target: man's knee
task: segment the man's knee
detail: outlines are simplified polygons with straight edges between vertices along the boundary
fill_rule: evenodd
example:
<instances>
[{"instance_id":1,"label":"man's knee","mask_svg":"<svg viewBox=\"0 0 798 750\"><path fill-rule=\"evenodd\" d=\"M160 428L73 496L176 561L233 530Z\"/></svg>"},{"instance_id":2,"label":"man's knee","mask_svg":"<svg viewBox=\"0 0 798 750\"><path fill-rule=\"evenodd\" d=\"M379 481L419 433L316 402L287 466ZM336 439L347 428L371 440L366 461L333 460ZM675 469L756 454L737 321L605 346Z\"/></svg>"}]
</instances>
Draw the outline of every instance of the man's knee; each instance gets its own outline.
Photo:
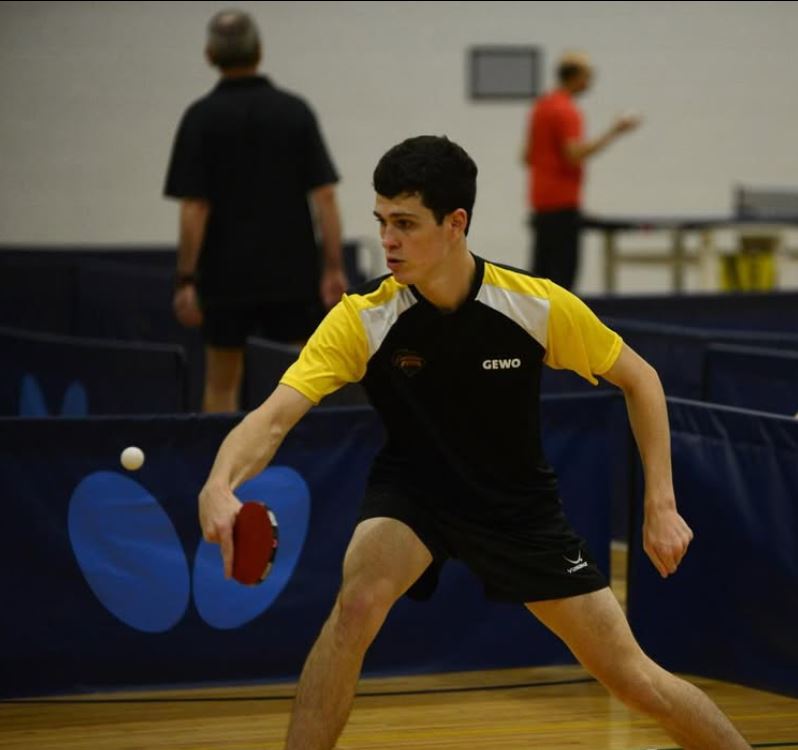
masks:
<instances>
[{"instance_id":1,"label":"man's knee","mask_svg":"<svg viewBox=\"0 0 798 750\"><path fill-rule=\"evenodd\" d=\"M333 623L336 640L342 643L349 642L353 644L368 645L375 636L397 598L394 586L388 581L374 581L369 583L357 582L345 582L339 594L333 613Z\"/></svg>"},{"instance_id":2,"label":"man's knee","mask_svg":"<svg viewBox=\"0 0 798 750\"><path fill-rule=\"evenodd\" d=\"M625 665L617 664L603 674L594 674L616 698L635 711L654 717L667 716L672 708L667 696L666 681L675 678L644 657Z\"/></svg>"}]
</instances>

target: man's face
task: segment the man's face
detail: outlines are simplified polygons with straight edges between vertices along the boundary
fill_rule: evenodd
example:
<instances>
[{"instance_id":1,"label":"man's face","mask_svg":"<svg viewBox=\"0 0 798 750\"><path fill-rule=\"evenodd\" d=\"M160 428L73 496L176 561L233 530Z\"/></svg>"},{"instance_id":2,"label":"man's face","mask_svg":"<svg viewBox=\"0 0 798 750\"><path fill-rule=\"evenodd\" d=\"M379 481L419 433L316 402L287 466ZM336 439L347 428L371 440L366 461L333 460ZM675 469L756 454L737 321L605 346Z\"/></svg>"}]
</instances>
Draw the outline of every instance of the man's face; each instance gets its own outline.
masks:
<instances>
[{"instance_id":1,"label":"man's face","mask_svg":"<svg viewBox=\"0 0 798 750\"><path fill-rule=\"evenodd\" d=\"M588 66L586 66L581 68L581 69L574 79L574 87L573 89L575 94L581 94L589 90L593 81L593 70Z\"/></svg>"},{"instance_id":2,"label":"man's face","mask_svg":"<svg viewBox=\"0 0 798 750\"><path fill-rule=\"evenodd\" d=\"M380 237L386 258L386 265L398 282L404 284L418 284L434 276L448 258L458 231L452 226L455 213L445 216L441 225L437 224L433 212L423 205L418 194L402 194L392 198L376 195L374 214L379 224Z\"/></svg>"}]
</instances>

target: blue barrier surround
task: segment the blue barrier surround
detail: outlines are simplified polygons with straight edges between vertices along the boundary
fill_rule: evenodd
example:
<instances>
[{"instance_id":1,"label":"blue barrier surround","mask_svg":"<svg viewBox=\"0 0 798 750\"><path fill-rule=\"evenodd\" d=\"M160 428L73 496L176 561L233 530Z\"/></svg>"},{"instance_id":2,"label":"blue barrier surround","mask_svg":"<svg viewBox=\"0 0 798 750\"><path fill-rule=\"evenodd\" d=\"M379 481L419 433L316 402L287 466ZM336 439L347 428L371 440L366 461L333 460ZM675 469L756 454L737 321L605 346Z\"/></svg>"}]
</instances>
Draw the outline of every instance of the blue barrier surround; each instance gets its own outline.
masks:
<instances>
[{"instance_id":1,"label":"blue barrier surround","mask_svg":"<svg viewBox=\"0 0 798 750\"><path fill-rule=\"evenodd\" d=\"M158 264L135 266L120 259L86 261L80 265L76 273L75 335L109 338L118 340L169 343L182 347L186 353L188 372L188 407L198 412L201 408L204 373L204 349L199 329L186 329L177 323L172 310L172 297L174 290L174 270Z\"/></svg>"},{"instance_id":2,"label":"blue barrier surround","mask_svg":"<svg viewBox=\"0 0 798 750\"><path fill-rule=\"evenodd\" d=\"M297 471L309 489L312 507L305 545L288 585L268 611L234 629L210 624L197 607L181 573L200 554L195 498L220 442L235 422L235 417L98 418L78 420L0 420L0 480L8 521L15 531L0 550L6 615L0 623L3 671L0 688L3 695L26 695L105 687L294 677L335 596L341 557L353 524L369 464L382 439L379 422L369 408L315 409L294 431L273 464ZM793 625L798 619L798 506L794 489L798 484L798 420L669 398L677 502L697 536L677 575L662 581L641 549L639 487L630 548L629 619L644 649L666 667L798 696L798 654ZM404 600L397 606L368 656L366 674L405 673L569 662L564 647L519 607L484 603L479 585L461 565L449 564L434 600L424 605ZM65 531L69 518L83 530L92 512L79 516L72 503L101 501L103 496L76 493L89 480L123 487L109 496L124 499L132 481L141 487L132 493L139 506L144 498L152 526L160 528L181 561L172 577L183 598L169 611L140 616L134 629L100 602L78 564L90 569L86 551L78 554ZM615 393L543 399L544 448L561 477L561 490L569 516L605 567L608 559L608 510L611 493L624 493L631 446L623 426L623 400ZM128 443L145 447L148 461L136 475L120 471L118 454ZM129 542L138 522L123 514L115 530ZM165 607L179 597L162 594ZM95 515L105 521L101 503Z\"/></svg>"},{"instance_id":3,"label":"blue barrier surround","mask_svg":"<svg viewBox=\"0 0 798 750\"><path fill-rule=\"evenodd\" d=\"M266 399L276 387L285 371L294 363L300 351L300 347L257 337L249 337L246 342L244 354L245 358L243 395L243 408L254 409ZM358 383L350 383L323 399L323 406L352 406L369 404L364 388Z\"/></svg>"},{"instance_id":4,"label":"blue barrier surround","mask_svg":"<svg viewBox=\"0 0 798 750\"><path fill-rule=\"evenodd\" d=\"M705 364L708 348L715 343L781 350L798 350L798 336L796 332L731 330L722 328L714 329L660 324L636 320L605 318L603 322L623 337L626 343L636 351L657 370L667 394L676 397L699 399L703 394ZM541 388L544 393L561 393L584 392L593 387L574 373L544 368ZM600 387L607 387L604 382L600 380Z\"/></svg>"},{"instance_id":5,"label":"blue barrier surround","mask_svg":"<svg viewBox=\"0 0 798 750\"><path fill-rule=\"evenodd\" d=\"M630 622L643 648L657 661L670 670L716 678L798 697L798 642L795 624L798 620L798 453L798 420L769 414L669 398L676 497L680 511L696 535L676 575L662 580L643 552L640 530L641 498L639 473L633 508L636 516L629 554L628 609Z\"/></svg>"},{"instance_id":6,"label":"blue barrier surround","mask_svg":"<svg viewBox=\"0 0 798 750\"><path fill-rule=\"evenodd\" d=\"M0 695L15 696L141 685L295 678L337 592L343 553L355 521L370 462L382 442L382 428L374 411L365 407L314 409L291 433L272 464L277 473L265 478L280 483L297 474L308 488L310 511L307 536L279 595L261 614L249 588L221 580L218 550L205 551L196 519L196 497L222 440L239 416L197 416L25 420L0 418L0 485L11 535L0 549L0 566L5 603L0 629ZM437 594L427 603L400 600L366 658L365 674L410 673L572 662L567 649L521 606L487 602L477 581L463 565L450 561L445 567ZM558 471L566 510L606 573L609 567L609 506L616 479L625 472L624 430L611 428L623 412L622 399L608 394L543 400L545 448ZM126 445L139 445L147 457L138 473L124 472L118 456ZM205 594L223 584L235 588L220 594L241 624L232 628ZM295 526L288 522L280 535L287 540ZM255 593L269 595L270 578Z\"/></svg>"},{"instance_id":7,"label":"blue barrier surround","mask_svg":"<svg viewBox=\"0 0 798 750\"><path fill-rule=\"evenodd\" d=\"M645 606L637 605L635 617L642 616L646 638L653 638L650 648L655 656L661 648L665 658L669 658L668 640L682 638L678 653L674 654L673 668L699 673L795 694L794 653L789 650L794 641L783 634L781 615L773 615L772 605L776 598L769 600L761 595L760 584L750 578L751 572L741 574L741 580L748 583L747 592L752 591L756 596L740 603L735 601L735 606L739 607L733 616L754 614L752 623L746 620L744 637L735 642L718 636L724 635L716 620L702 618L693 633L688 624L662 614L663 605L669 605L670 589L660 587L670 583L679 589L679 579L694 566L702 541L694 545L680 573L672 580L663 582L656 575L647 560L631 559L630 585L635 589L630 591L630 604L645 587L640 581L647 581L655 592ZM601 316L616 315L616 316L635 315L637 317L651 316L661 334L667 328L666 336L678 335L677 327L662 326L663 321L716 326L715 331L680 329L694 336L691 340L696 344L709 346L715 340L782 346L794 349L793 332L797 329L798 296L795 293L745 294L744 295L682 295L674 298L631 298L589 299L588 302ZM104 462L87 462L86 456L80 452L87 444L80 444L83 423L95 423L95 420L76 420L69 425L78 432L63 431L63 420L42 420L36 429L24 420L0 420L0 450L5 458L0 473L4 496L13 499L15 496L13 489L20 485L39 498L26 513L33 513L35 509L46 510L51 507L55 493L43 489L49 477L55 482L64 478L60 457L66 450L79 464L82 461L85 470L99 471L99 467L116 466L115 455L124 445L113 445L109 450L104 445L91 445L90 454L96 456L97 452L107 456ZM78 272L72 264L73 258L46 257L46 263L27 267L27 257L21 262L18 256L6 256L0 251L0 266L14 269L16 274L0 274L3 284L2 304L0 304L0 320L19 321L21 316L25 317L25 324L44 329L60 330L65 333L74 333L77 319L88 320L93 325L106 325L90 312L87 315L78 314L71 284L77 284ZM788 458L795 464L796 452L791 430L795 428L788 426L777 430L777 436L770 435L774 417L735 410L711 410L711 414L725 414L716 425L708 416L709 424L716 426L707 430L708 445L727 461L738 449L732 438L739 438L743 444L758 446L751 461L754 464L765 460L775 450L777 455L789 457L779 459L771 474L780 482L781 489L786 490L788 498L792 487L796 486ZM704 424L705 418L682 412L679 399L670 399L674 431L675 460L677 461L677 493L683 493L686 500L692 496L695 500L684 503L691 508L702 510L706 496L711 499L713 492L718 493L718 477L706 476L706 470L695 464L694 456L691 455L696 444L700 444L701 434L697 437L682 426L693 418L698 424ZM58 654L58 644L50 640L59 633L59 609L54 614L40 608L36 613L53 618L49 630L38 625L31 632L37 646L46 645L41 649L41 662L22 664L18 671L12 671L3 682L5 689L44 690L38 680L50 680L61 666L66 669L65 676L81 675L79 655L71 656ZM190 670L188 676L177 667L162 664L158 660L158 655L171 656L173 645L180 654L179 639L176 641L168 635L151 636L160 642L154 655L146 652L141 660L141 674L128 676L127 682L140 682L149 674L156 674L159 681L180 681L185 679L205 679ZM42 568L37 560L31 561L31 550L37 550L42 545L21 533L20 538L12 540L10 548L16 552L6 560L3 567L6 571L18 569L20 560L26 561L28 567L44 580L53 578L57 587L61 576L76 570L74 563L62 570L58 566ZM776 571L776 581L782 581L782 587L777 591L771 585L769 593L776 597L779 603L785 600L789 608L794 607L792 592L796 590L794 578L785 581L784 572L790 572L794 559L794 539L796 538L791 512L786 510L784 518L772 519L775 527L780 522L781 526L775 530L784 535L785 530L789 530L789 538L785 537L786 545L781 545L779 555L785 550L793 556L787 559L777 558L786 565L781 571ZM26 444L30 456L35 455L37 448L34 435L44 424L61 424L53 433L58 436L57 448L28 461L27 469L35 468L26 474L25 468L15 466L16 438L29 435L19 444L20 447ZM106 648L101 638L108 633L114 633L114 638L119 636L106 622L94 635L98 637L97 652L104 652L108 659L108 669L84 678L95 684L118 685L124 675L116 669L114 657L118 652L116 649L103 651ZM677 603L686 602L686 606L697 606L694 612L705 613L714 609L716 588L724 595L731 596L733 593L728 585L716 586L714 581L708 587L704 577L703 588L698 583L690 595L680 600L677 596L672 600ZM668 365L674 368L677 383L681 382L686 394L697 395L696 383L692 372L689 381L679 380L686 364L683 357L665 354L666 373ZM206 424L215 424L211 418L208 421L186 422L192 426L180 428L181 445L196 440L199 445L207 441L207 436L201 436ZM184 504L192 506L192 510L185 511L188 515L182 516L184 510L180 509L178 515L181 520L175 525L182 541L184 532L179 532L184 524L195 524L190 514L193 512L193 502L185 500L192 495L180 484L173 497L183 499ZM123 280L125 274L124 268L112 269L106 261L109 259L101 252L101 257L92 257L91 261L103 261L94 267L98 279L104 269ZM783 335L726 332L728 337L717 336L720 330L729 327L785 331ZM58 528L48 527L43 539L60 554L69 553L58 539ZM151 273L159 278L159 288L166 289L174 254L171 249L168 264L163 266L163 271L156 269ZM96 603L86 586L75 599L63 598L63 608L69 609L79 601ZM151 313L158 319L166 321L168 315L171 326L171 311L160 301ZM735 656L735 649L739 650L739 643L755 643L758 650L739 659ZM14 596L26 595L21 581L12 581L8 587L10 601L15 601ZM743 477L747 483L751 481L748 475L752 466L745 462L736 462L735 476ZM195 458L188 458L175 454L170 465L183 466L183 479L186 480L185 465L195 463ZM694 471L700 480L697 490L689 483L684 484L684 467ZM2 627L8 649L15 641L12 638L15 635L10 623L4 622ZM749 504L766 495L760 487L750 486L750 497L746 494L746 500ZM735 539L741 539L741 549L749 543L743 529L735 528L729 530ZM756 513L759 508L742 505L746 522L753 518L759 524ZM139 250L124 256L124 262L141 263L142 257ZM132 322L123 315L115 322L110 320L111 325L127 329ZM41 297L51 300L47 290L52 288L55 305L51 309L41 305ZM290 660L283 662L283 671L274 673L289 676L295 666ZM121 652L128 646L139 642L129 634L122 638ZM727 490L730 497L737 497L738 491L731 482L720 488ZM718 511L723 521L724 504L707 503L710 508ZM561 383L566 383L570 373L552 373ZM148 295L137 293L133 305L146 302ZM126 434L130 424L136 420L119 420L119 429L125 428ZM647 326L638 322L630 322L630 329L635 328L638 333ZM769 550L763 545L760 556L767 563ZM744 435L742 424L752 429L756 436ZM601 397L612 398L606 394L592 394L583 398L597 398L599 403ZM165 450L177 451L174 443L167 440ZM708 666L701 660L709 654L715 658ZM113 431L103 437L111 445L114 437ZM158 479L161 485L175 489L166 479ZM192 615L192 605L187 606L189 619L196 620L196 614ZM65 684L55 690L74 688L76 683ZM113 265L123 260L114 250ZM316 610L320 617L326 614L326 605ZM738 414L743 422L739 424L728 414ZM158 330L159 326L146 323L146 330ZM208 461L212 460L212 449L203 454ZM792 426L792 420L781 420L778 424ZM775 670L769 660L774 654L777 661ZM369 666L378 672L383 667L378 663ZM4 656L4 666L12 665L9 657ZM556 449L551 453L552 461L560 455ZM660 622L649 622L655 612ZM762 429L767 438L762 438L755 431ZM164 423L153 427L157 431L164 429ZM261 644L268 641L262 639L262 632L256 641ZM718 599L720 611L725 604L722 598ZM755 640L763 635L764 647ZM422 629L425 634L430 624L426 621ZM708 524L718 519L712 518L701 520ZM289 617L289 628L296 627ZM563 483L568 482L567 473L563 476ZM142 439L151 433L142 431ZM22 658L21 654L10 654L15 658ZM133 328L141 326L134 319ZM23 546L22 541L27 538L28 546ZM573 380L584 388L581 380ZM711 334L700 341L702 334ZM262 669L257 676L265 676ZM141 424L150 423L151 420L144 420ZM254 626L245 626L245 632ZM694 579L701 582L700 574ZM53 264L64 262L56 268ZM8 432L13 425L15 432ZM334 524L334 517L327 520ZM526 628L526 622L518 627ZM706 526L711 532L713 525ZM716 558L710 556L709 563ZM223 422L229 428L230 422ZM124 443L134 442L132 438ZM94 659L93 652L87 652ZM769 476L768 472L763 472L764 476ZM24 525L14 527L24 529ZM720 549L719 553L728 554ZM12 666L19 666L17 661ZM143 274L144 279L149 272Z\"/></svg>"},{"instance_id":8,"label":"blue barrier surround","mask_svg":"<svg viewBox=\"0 0 798 750\"><path fill-rule=\"evenodd\" d=\"M703 375L702 400L710 402L791 416L798 414L798 350L776 350L720 344L712 344L707 347Z\"/></svg>"},{"instance_id":9,"label":"blue barrier surround","mask_svg":"<svg viewBox=\"0 0 798 750\"><path fill-rule=\"evenodd\" d=\"M182 348L173 345L101 340L32 332L0 327L0 358L3 362L0 378L0 414L10 416L85 416L89 414L119 414L178 413L187 408L187 375L185 354Z\"/></svg>"},{"instance_id":10,"label":"blue barrier surround","mask_svg":"<svg viewBox=\"0 0 798 750\"><path fill-rule=\"evenodd\" d=\"M0 325L15 326L29 330L74 336L76 298L77 288L75 277L78 270L71 264L34 263L29 260L21 261L5 258L0 254Z\"/></svg>"},{"instance_id":11,"label":"blue barrier surround","mask_svg":"<svg viewBox=\"0 0 798 750\"><path fill-rule=\"evenodd\" d=\"M798 329L798 291L772 291L765 293L709 293L584 296L585 302L601 317L642 320L660 324L699 325L708 328L727 328L739 330L763 330L793 332ZM57 267L63 288L65 269L75 270L97 261L110 261L135 267L158 267L173 274L176 262L176 249L174 245L127 245L109 244L88 246L0 245L0 268L6 262L18 268L25 266L35 270L30 275L31 287L22 290L28 298L42 287L36 280L36 272ZM356 254L357 241L345 242L347 251L345 259L349 268L356 270L352 260ZM64 333L76 333L72 330L44 329ZM0 322L11 322L0 316Z\"/></svg>"},{"instance_id":12,"label":"blue barrier surround","mask_svg":"<svg viewBox=\"0 0 798 750\"><path fill-rule=\"evenodd\" d=\"M628 295L618 296L587 296L583 299L593 311L602 318L633 320L661 325L698 326L709 329L728 329L740 331L780 331L793 334L798 328L798 291L774 291L765 293L712 293Z\"/></svg>"},{"instance_id":13,"label":"blue barrier surround","mask_svg":"<svg viewBox=\"0 0 798 750\"><path fill-rule=\"evenodd\" d=\"M204 365L202 344L198 331L179 328L171 311L171 298L175 257L174 246L22 247L0 246L0 324L77 336L102 336L122 340L169 342L185 347L189 364L189 407L197 411L201 405ZM774 343L772 332L780 331L789 336L798 330L798 292L774 292L765 294L695 294L672 296L659 295L585 298L587 302L602 318L650 320L652 325L676 324L676 330L667 335L679 336L678 325L702 326L712 340L747 345L795 348L795 343ZM687 378L679 374L685 365L669 354L659 368L668 375L664 379L669 395L699 399L701 358L698 340L687 346L686 355L699 370ZM543 391L547 393L585 392L588 385L573 373L548 371L544 372ZM753 330L766 331L762 338L753 336ZM347 243L347 249L354 253L355 243Z\"/></svg>"},{"instance_id":14,"label":"blue barrier surround","mask_svg":"<svg viewBox=\"0 0 798 750\"><path fill-rule=\"evenodd\" d=\"M707 349L713 342L791 350L798 348L798 335L778 332L754 332L718 330L649 324L635 321L607 319L606 323L623 337L627 343L657 369L668 396L693 399L700 399L702 394L704 365Z\"/></svg>"}]
</instances>

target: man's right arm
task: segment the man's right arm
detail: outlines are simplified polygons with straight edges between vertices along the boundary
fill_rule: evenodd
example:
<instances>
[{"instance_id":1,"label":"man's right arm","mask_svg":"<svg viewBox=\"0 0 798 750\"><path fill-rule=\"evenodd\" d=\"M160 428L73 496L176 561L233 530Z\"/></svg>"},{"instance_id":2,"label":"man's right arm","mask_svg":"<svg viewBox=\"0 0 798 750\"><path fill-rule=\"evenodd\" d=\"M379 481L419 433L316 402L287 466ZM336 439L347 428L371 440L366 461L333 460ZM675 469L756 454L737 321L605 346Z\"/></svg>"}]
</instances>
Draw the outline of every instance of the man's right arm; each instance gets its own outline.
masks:
<instances>
[{"instance_id":1,"label":"man's right arm","mask_svg":"<svg viewBox=\"0 0 798 750\"><path fill-rule=\"evenodd\" d=\"M199 496L199 517L204 539L221 545L225 577L229 578L232 572L233 546L232 528L241 503L234 494L234 490L243 482L262 471L271 461L287 434L312 406L313 402L293 388L285 385L278 385L266 401L244 418L226 437L219 450L208 478Z\"/></svg>"}]
</instances>

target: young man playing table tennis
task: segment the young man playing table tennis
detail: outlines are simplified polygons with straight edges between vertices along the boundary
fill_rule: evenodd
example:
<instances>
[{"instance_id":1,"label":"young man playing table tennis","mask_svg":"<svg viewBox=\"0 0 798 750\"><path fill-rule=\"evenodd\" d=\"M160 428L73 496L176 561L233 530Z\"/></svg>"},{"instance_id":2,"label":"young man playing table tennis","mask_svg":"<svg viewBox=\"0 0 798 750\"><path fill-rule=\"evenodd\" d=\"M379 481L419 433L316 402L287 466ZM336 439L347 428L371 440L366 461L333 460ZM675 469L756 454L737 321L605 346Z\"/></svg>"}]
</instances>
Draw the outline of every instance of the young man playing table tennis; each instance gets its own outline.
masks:
<instances>
[{"instance_id":1,"label":"young man playing table tennis","mask_svg":"<svg viewBox=\"0 0 798 750\"><path fill-rule=\"evenodd\" d=\"M220 543L227 576L232 564L232 525L240 504L233 490L268 465L286 434L315 403L348 382L361 381L385 425L388 440L372 467L360 517L344 559L342 586L333 609L303 667L285 750L331 750L346 723L365 653L397 599L406 593L423 598L433 591L440 567L448 556L461 558L482 581L489 597L521 603L567 644L579 661L621 701L658 721L674 740L693 750L735 750L750 747L719 709L697 688L660 668L639 649L620 607L584 545L563 516L555 478L542 453L539 429L539 384L542 365L571 369L595 384L599 375L622 389L646 474L644 540L647 554L663 578L676 572L693 534L676 509L671 476L669 429L663 391L655 371L607 328L576 297L547 280L495 265L469 252L466 240L476 192L477 167L464 150L444 137L422 136L405 141L384 154L374 173L375 214L390 274L347 296L331 310L271 396L239 424L224 440L200 498L200 520L206 540Z\"/></svg>"}]
</instances>

